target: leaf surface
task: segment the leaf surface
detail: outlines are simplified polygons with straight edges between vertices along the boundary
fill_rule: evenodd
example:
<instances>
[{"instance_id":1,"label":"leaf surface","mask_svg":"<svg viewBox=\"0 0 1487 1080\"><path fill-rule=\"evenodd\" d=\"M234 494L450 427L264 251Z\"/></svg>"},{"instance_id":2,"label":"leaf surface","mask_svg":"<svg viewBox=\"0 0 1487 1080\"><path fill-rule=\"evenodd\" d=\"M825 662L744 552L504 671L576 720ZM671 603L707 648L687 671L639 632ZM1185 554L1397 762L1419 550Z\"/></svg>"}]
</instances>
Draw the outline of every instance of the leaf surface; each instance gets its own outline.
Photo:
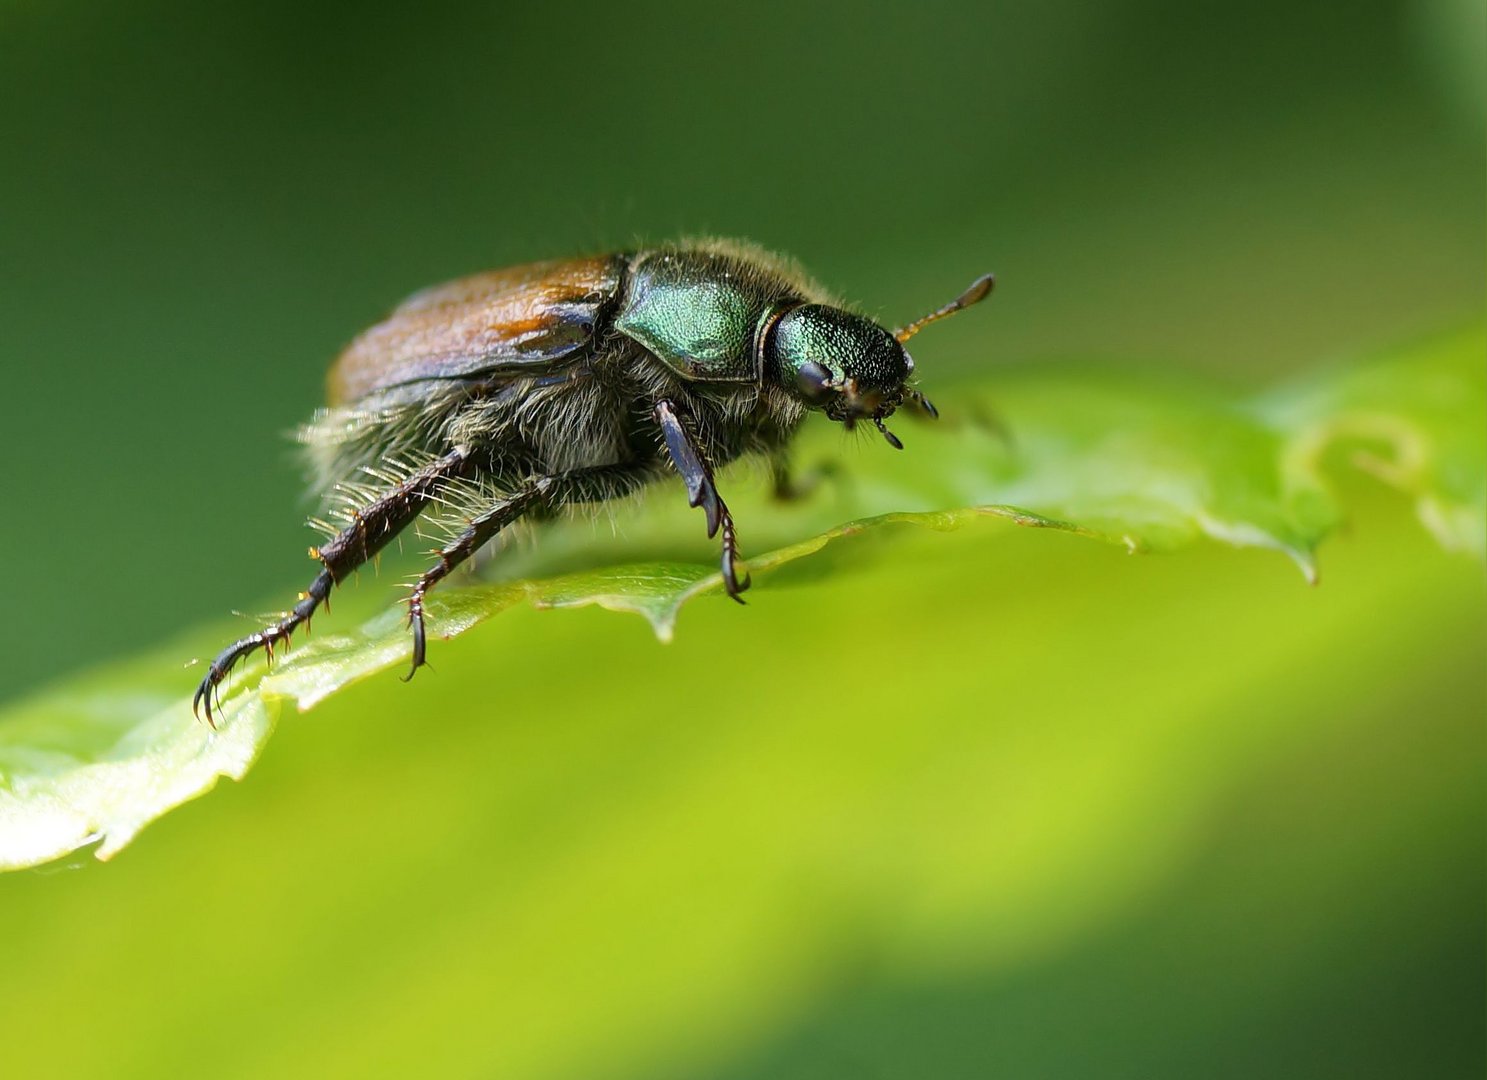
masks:
<instances>
[{"instance_id":1,"label":"leaf surface","mask_svg":"<svg viewBox=\"0 0 1487 1080\"><path fill-rule=\"evenodd\" d=\"M780 571L808 568L828 545L850 545L823 573L853 572L864 534L891 540L903 525L946 531L989 516L1019 525L1068 531L1139 552L1169 550L1200 539L1280 551L1315 581L1318 545L1343 517L1332 479L1339 464L1360 468L1410 497L1422 522L1445 548L1484 558L1487 511L1487 335L1479 327L1363 363L1319 371L1248 398L1150 373L1059 364L1002 371L987 385L960 385L941 395L941 425L896 424L909 449L898 455L875 440L844 441L836 426L810 425L798 444L798 472L819 481L811 497L782 507L736 470L726 478L756 586L749 598L763 605ZM225 690L223 719L216 731L192 718L188 697L196 673L181 666L191 653L209 657L232 632L216 628L191 634L183 645L75 678L0 713L0 869L42 864L93 843L100 858L112 856L158 815L210 789L220 775L241 779L262 749L286 703L301 712L353 682L407 661L408 644L402 611L385 589L364 588L269 672L262 658L248 663ZM668 486L591 522L564 522L495 560L500 579L446 588L430 604L433 659L440 639L455 637L518 603L551 609L589 605L642 615L662 640L670 640L686 603L722 591L711 546L699 539L701 521ZM995 532L986 532L985 574L995 574ZM868 573L894 573L891 553ZM541 657L508 656L514 671ZM810 588L810 574L794 573L792 586Z\"/></svg>"}]
</instances>

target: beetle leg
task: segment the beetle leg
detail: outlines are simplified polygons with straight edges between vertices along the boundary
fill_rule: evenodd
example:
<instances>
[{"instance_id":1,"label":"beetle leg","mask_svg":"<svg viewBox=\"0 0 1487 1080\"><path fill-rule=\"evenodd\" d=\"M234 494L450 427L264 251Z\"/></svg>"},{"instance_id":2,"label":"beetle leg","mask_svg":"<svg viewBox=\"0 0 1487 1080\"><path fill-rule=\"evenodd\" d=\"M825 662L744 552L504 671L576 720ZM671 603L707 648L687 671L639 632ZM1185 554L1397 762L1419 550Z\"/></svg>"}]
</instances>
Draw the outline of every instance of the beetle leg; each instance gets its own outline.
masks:
<instances>
[{"instance_id":1,"label":"beetle leg","mask_svg":"<svg viewBox=\"0 0 1487 1080\"><path fill-rule=\"evenodd\" d=\"M746 573L741 582L736 576L736 563L739 557L738 543L733 521L726 504L718 494L710 466L697 442L682 420L678 407L669 400L663 399L654 404L654 417L660 428L673 463L685 482L691 506L703 508L706 515L709 538L722 533L721 567L725 589L730 597L740 603L744 602L740 594L749 587L751 580Z\"/></svg>"},{"instance_id":2,"label":"beetle leg","mask_svg":"<svg viewBox=\"0 0 1487 1080\"><path fill-rule=\"evenodd\" d=\"M438 563L422 574L414 585L408 600L408 619L413 638L412 665L404 680L408 681L426 661L426 636L424 602L427 592L502 530L531 510L537 501L548 496L554 483L552 478L544 477L496 503L484 512L470 520L465 529L438 552Z\"/></svg>"},{"instance_id":3,"label":"beetle leg","mask_svg":"<svg viewBox=\"0 0 1487 1080\"><path fill-rule=\"evenodd\" d=\"M262 647L272 659L274 647L286 641L297 627L308 622L315 610L328 598L332 588L373 557L420 514L441 483L461 474L468 465L468 451L458 448L408 477L401 485L357 513L352 523L326 544L311 551L324 568L285 616L262 630L242 638L223 650L210 664L192 699L193 713L199 716L204 708L206 722L212 725L217 689L238 662Z\"/></svg>"},{"instance_id":4,"label":"beetle leg","mask_svg":"<svg viewBox=\"0 0 1487 1080\"><path fill-rule=\"evenodd\" d=\"M769 464L772 482L772 494L775 499L782 502L792 502L804 499L811 495L823 480L840 478L840 469L834 462L828 461L820 463L807 470L800 479L793 474L788 456L781 450L770 455Z\"/></svg>"},{"instance_id":5,"label":"beetle leg","mask_svg":"<svg viewBox=\"0 0 1487 1080\"><path fill-rule=\"evenodd\" d=\"M655 474L651 468L633 463L623 463L577 470L538 478L516 493L506 497L469 522L466 528L438 553L439 561L418 579L409 598L409 623L413 637L412 666L404 681L408 681L426 661L426 634L424 602L427 592L502 530L536 508L539 501L550 510L567 503L604 501L622 496L646 483Z\"/></svg>"}]
</instances>

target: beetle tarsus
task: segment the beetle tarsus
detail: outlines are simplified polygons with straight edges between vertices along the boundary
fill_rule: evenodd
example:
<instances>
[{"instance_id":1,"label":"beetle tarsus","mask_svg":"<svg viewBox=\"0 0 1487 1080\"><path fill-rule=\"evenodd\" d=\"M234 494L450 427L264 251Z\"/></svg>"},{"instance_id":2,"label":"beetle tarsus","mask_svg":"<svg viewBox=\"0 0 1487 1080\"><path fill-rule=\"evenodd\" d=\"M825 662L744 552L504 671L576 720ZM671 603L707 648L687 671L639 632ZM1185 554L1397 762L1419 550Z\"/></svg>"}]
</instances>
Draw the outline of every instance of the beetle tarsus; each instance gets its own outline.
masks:
<instances>
[{"instance_id":1,"label":"beetle tarsus","mask_svg":"<svg viewBox=\"0 0 1487 1080\"><path fill-rule=\"evenodd\" d=\"M421 667L426 666L426 631L421 596L410 600L409 624L413 641L410 670L402 678L403 683L409 682Z\"/></svg>"},{"instance_id":2,"label":"beetle tarsus","mask_svg":"<svg viewBox=\"0 0 1487 1080\"><path fill-rule=\"evenodd\" d=\"M724 507L723 540L721 563L724 586L728 596L739 604L746 604L740 594L751 586L751 577L746 570L742 582L737 578L736 563L739 556L736 534L731 516Z\"/></svg>"},{"instance_id":3,"label":"beetle tarsus","mask_svg":"<svg viewBox=\"0 0 1487 1080\"><path fill-rule=\"evenodd\" d=\"M265 629L243 637L226 648L212 661L193 698L193 713L215 728L214 710L220 711L219 688L239 662L260 648L264 650L271 666L276 645L281 642L287 645L294 630L302 624L307 624L314 611L328 596L336 580L329 569L323 569L290 611Z\"/></svg>"}]
</instances>

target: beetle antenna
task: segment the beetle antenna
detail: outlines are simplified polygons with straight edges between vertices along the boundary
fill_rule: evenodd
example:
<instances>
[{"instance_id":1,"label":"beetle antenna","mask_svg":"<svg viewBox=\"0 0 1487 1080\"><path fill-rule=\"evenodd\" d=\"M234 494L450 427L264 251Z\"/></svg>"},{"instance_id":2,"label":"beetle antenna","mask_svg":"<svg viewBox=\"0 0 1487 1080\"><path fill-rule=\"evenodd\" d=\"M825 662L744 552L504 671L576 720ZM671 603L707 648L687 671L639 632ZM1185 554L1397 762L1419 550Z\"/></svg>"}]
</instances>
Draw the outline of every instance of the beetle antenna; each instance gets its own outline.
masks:
<instances>
[{"instance_id":1,"label":"beetle antenna","mask_svg":"<svg viewBox=\"0 0 1487 1080\"><path fill-rule=\"evenodd\" d=\"M991 292L995 282L994 274L986 274L979 278L952 302L894 331L895 338L902 344L930 324L954 314L985 299Z\"/></svg>"},{"instance_id":2,"label":"beetle antenna","mask_svg":"<svg viewBox=\"0 0 1487 1080\"><path fill-rule=\"evenodd\" d=\"M896 449L901 450L905 448L902 443L887 427L881 417L874 417L873 422L888 443Z\"/></svg>"}]
</instances>

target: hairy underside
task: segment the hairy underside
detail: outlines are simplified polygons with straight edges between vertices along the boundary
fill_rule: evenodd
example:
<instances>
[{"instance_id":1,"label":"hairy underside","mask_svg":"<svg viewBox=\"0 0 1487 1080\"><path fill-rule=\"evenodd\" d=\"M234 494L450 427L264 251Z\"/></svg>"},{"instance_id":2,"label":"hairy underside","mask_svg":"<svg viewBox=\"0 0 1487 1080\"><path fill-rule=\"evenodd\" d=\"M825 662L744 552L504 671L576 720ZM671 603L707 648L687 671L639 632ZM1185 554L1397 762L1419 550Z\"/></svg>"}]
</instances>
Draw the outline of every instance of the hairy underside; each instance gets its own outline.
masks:
<instances>
[{"instance_id":1,"label":"hairy underside","mask_svg":"<svg viewBox=\"0 0 1487 1080\"><path fill-rule=\"evenodd\" d=\"M593 476L564 501L566 506L593 507L630 494L651 481L674 474L652 415L653 402L665 398L684 403L712 465L721 466L744 454L778 454L805 412L793 398L767 387L698 388L622 339L593 355L550 372L476 382L446 380L390 389L351 404L322 408L296 435L305 449L308 487L320 505L310 525L332 536L357 519L357 513L454 448L467 448L480 464L471 474L445 483L423 516L434 535L450 536L487 508L534 478L588 472ZM560 508L555 506L533 512L535 518Z\"/></svg>"}]
</instances>

